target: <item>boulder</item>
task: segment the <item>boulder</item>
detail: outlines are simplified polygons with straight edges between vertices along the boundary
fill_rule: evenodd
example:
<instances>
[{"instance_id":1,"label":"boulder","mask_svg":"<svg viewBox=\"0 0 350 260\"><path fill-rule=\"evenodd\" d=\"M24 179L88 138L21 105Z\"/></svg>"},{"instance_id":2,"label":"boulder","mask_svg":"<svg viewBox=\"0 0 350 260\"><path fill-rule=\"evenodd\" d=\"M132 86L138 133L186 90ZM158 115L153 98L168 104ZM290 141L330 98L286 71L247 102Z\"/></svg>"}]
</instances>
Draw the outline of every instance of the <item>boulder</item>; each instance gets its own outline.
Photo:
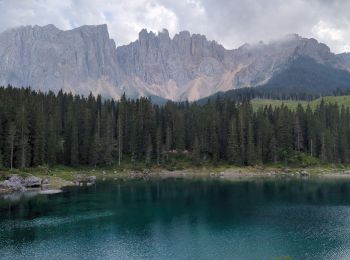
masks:
<instances>
[{"instance_id":1,"label":"boulder","mask_svg":"<svg viewBox=\"0 0 350 260\"><path fill-rule=\"evenodd\" d=\"M151 174L151 170L149 169L144 169L143 171L143 175L147 175Z\"/></svg>"},{"instance_id":2,"label":"boulder","mask_svg":"<svg viewBox=\"0 0 350 260\"><path fill-rule=\"evenodd\" d=\"M19 176L15 175L11 176L8 180L9 182L14 183L23 183L23 178Z\"/></svg>"},{"instance_id":3,"label":"boulder","mask_svg":"<svg viewBox=\"0 0 350 260\"><path fill-rule=\"evenodd\" d=\"M309 177L310 174L305 170L303 170L300 172L300 176L303 177Z\"/></svg>"},{"instance_id":4,"label":"boulder","mask_svg":"<svg viewBox=\"0 0 350 260\"><path fill-rule=\"evenodd\" d=\"M96 180L96 176L88 176L86 179L86 181L90 183L94 183Z\"/></svg>"},{"instance_id":5,"label":"boulder","mask_svg":"<svg viewBox=\"0 0 350 260\"><path fill-rule=\"evenodd\" d=\"M25 191L25 187L20 183L22 182L17 181L5 180L0 186L1 186L5 189L11 191Z\"/></svg>"},{"instance_id":6,"label":"boulder","mask_svg":"<svg viewBox=\"0 0 350 260\"><path fill-rule=\"evenodd\" d=\"M34 176L31 176L24 178L22 182L23 186L28 187L41 187L42 181L42 179L38 177Z\"/></svg>"}]
</instances>

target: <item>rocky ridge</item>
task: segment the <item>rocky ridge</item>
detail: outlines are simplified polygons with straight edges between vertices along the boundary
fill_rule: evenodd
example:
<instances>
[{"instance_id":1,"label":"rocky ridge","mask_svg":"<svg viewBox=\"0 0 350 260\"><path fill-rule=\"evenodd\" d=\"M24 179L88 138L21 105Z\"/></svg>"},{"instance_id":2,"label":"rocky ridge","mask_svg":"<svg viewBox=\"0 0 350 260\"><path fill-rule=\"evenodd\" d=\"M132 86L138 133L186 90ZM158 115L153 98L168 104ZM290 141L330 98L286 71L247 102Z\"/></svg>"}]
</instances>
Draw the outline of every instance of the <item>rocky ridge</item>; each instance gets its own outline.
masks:
<instances>
[{"instance_id":1,"label":"rocky ridge","mask_svg":"<svg viewBox=\"0 0 350 260\"><path fill-rule=\"evenodd\" d=\"M230 50L226 49L215 41L210 41L204 36L183 31L170 38L169 32L165 29L157 34L144 30L140 32L137 40L127 45L116 47L114 40L110 40L107 25L85 26L66 31L60 30L53 25L41 26L25 26L8 30L0 34L0 85L30 86L34 89L46 91L51 90L56 92L61 89L78 94L100 94L108 97L119 98L123 93L132 98L143 96L157 96L165 99L178 100L196 100L213 94L220 91L225 91L237 88L258 86L267 83L272 77L285 69L294 60L301 56L307 56L319 63L339 69L350 71L350 54L344 54L335 55L325 44L293 34L281 38L267 43L260 42L252 45L246 44L236 49Z\"/></svg>"}]
</instances>

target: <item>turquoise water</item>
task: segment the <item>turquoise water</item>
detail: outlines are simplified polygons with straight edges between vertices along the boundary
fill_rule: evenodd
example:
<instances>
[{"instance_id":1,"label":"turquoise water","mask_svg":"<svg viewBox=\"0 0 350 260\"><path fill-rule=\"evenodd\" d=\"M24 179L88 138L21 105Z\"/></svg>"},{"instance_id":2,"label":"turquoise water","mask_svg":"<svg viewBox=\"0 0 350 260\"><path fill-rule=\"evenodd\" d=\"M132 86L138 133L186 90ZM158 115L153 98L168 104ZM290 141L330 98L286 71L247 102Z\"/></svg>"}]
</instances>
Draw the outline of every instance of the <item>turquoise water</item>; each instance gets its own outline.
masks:
<instances>
[{"instance_id":1,"label":"turquoise water","mask_svg":"<svg viewBox=\"0 0 350 260\"><path fill-rule=\"evenodd\" d=\"M10 197L0 199L0 259L271 259L281 256L289 256L293 259L350 259L350 181L344 180L330 181L304 180L261 180L242 182L171 180L164 181L140 181L101 183L91 187L72 187L59 194L23 197L19 200Z\"/></svg>"}]
</instances>

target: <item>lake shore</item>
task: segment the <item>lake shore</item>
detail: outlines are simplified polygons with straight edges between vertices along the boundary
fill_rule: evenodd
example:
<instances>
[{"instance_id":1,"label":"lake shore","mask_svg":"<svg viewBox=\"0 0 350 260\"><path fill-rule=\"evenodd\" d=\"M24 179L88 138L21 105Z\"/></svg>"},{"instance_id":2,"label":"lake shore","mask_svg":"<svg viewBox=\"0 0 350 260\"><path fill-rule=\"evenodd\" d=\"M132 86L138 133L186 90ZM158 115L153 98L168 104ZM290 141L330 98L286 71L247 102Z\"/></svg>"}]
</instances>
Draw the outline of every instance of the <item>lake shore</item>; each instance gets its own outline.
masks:
<instances>
[{"instance_id":1,"label":"lake shore","mask_svg":"<svg viewBox=\"0 0 350 260\"><path fill-rule=\"evenodd\" d=\"M20 190L15 190L4 185L4 181L14 176L22 176L22 178L28 178L28 176L40 178L42 182L45 182L45 186L39 185L35 188L31 188L27 190L57 190L67 186L90 186L97 181L114 181L118 180L122 181L135 180L165 179L178 178L205 179L218 179L234 181L262 178L311 178L318 177L327 179L332 178L350 178L350 167L338 166L331 166L295 167L278 167L268 166L242 167L222 166L196 167L185 169L178 169L172 170L161 168L148 168L135 170L131 169L111 169L95 168L75 169L73 168L33 169L10 171L1 171L0 194L4 194Z\"/></svg>"}]
</instances>

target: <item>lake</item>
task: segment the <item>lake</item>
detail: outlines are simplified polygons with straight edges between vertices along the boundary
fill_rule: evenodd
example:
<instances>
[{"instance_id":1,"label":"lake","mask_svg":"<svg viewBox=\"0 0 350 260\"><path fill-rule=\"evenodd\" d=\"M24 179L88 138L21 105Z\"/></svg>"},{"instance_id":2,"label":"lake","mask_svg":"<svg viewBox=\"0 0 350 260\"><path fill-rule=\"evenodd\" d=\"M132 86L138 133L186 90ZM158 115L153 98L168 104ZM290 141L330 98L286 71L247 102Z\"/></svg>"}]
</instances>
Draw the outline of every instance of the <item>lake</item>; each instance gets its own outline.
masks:
<instances>
[{"instance_id":1,"label":"lake","mask_svg":"<svg viewBox=\"0 0 350 260\"><path fill-rule=\"evenodd\" d=\"M267 180L257 180L233 182L216 180L165 180L114 182L102 182L90 187L69 187L59 194L13 197L1 197L0 202L0 259L276 259L276 257L289 256L293 259L350 259L350 180L317 179L313 180Z\"/></svg>"}]
</instances>

